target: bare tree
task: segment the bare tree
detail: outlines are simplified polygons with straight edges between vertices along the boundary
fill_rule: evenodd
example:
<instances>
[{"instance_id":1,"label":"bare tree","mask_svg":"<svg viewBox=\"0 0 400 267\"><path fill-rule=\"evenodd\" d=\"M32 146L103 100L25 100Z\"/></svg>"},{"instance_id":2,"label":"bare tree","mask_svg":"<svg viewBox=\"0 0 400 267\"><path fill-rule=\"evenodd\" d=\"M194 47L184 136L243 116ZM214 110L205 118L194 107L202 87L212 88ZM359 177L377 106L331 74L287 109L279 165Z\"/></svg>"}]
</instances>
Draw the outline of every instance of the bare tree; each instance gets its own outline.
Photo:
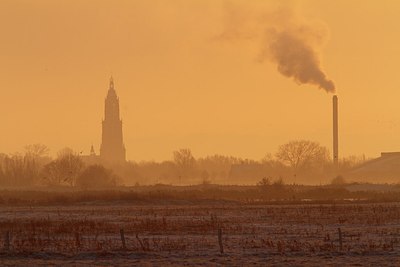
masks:
<instances>
[{"instance_id":1,"label":"bare tree","mask_svg":"<svg viewBox=\"0 0 400 267\"><path fill-rule=\"evenodd\" d=\"M45 165L51 161L51 159L49 156L49 148L45 145L37 143L38 144L33 144L25 146L25 156L24 156L28 173L32 180L36 183L40 181L40 174L43 169Z\"/></svg>"},{"instance_id":2,"label":"bare tree","mask_svg":"<svg viewBox=\"0 0 400 267\"><path fill-rule=\"evenodd\" d=\"M173 152L174 162L179 166L189 167L193 167L195 163L195 158L194 158L190 149L181 149L177 151L175 151Z\"/></svg>"},{"instance_id":3,"label":"bare tree","mask_svg":"<svg viewBox=\"0 0 400 267\"><path fill-rule=\"evenodd\" d=\"M65 179L61 169L56 159L53 161L44 166L43 173L43 178L45 183L49 185L61 185L63 184L63 180Z\"/></svg>"},{"instance_id":4,"label":"bare tree","mask_svg":"<svg viewBox=\"0 0 400 267\"><path fill-rule=\"evenodd\" d=\"M78 155L74 150L68 147L66 147L58 151L57 156L58 159L66 157L69 157L71 155Z\"/></svg>"},{"instance_id":5,"label":"bare tree","mask_svg":"<svg viewBox=\"0 0 400 267\"><path fill-rule=\"evenodd\" d=\"M69 148L63 148L58 154L58 158L45 166L44 171L45 178L48 183L58 185L67 184L71 186L75 186L75 183L77 178L81 172L84 166L83 162L79 155Z\"/></svg>"},{"instance_id":6,"label":"bare tree","mask_svg":"<svg viewBox=\"0 0 400 267\"><path fill-rule=\"evenodd\" d=\"M6 185L17 186L30 185L30 181L27 179L25 171L26 171L26 167L25 163L24 158L21 154L15 154L10 156L6 156L4 160L4 174L6 179L5 183Z\"/></svg>"},{"instance_id":7,"label":"bare tree","mask_svg":"<svg viewBox=\"0 0 400 267\"><path fill-rule=\"evenodd\" d=\"M33 144L25 146L25 154L31 156L35 158L39 158L48 157L49 151L50 151L49 148L45 145L38 143L37 144Z\"/></svg>"},{"instance_id":8,"label":"bare tree","mask_svg":"<svg viewBox=\"0 0 400 267\"><path fill-rule=\"evenodd\" d=\"M195 167L196 161L190 149L181 149L173 152L173 156L174 162L177 165L181 172L181 175L186 178L191 174L193 173Z\"/></svg>"},{"instance_id":9,"label":"bare tree","mask_svg":"<svg viewBox=\"0 0 400 267\"><path fill-rule=\"evenodd\" d=\"M293 169L295 173L302 171L308 168L317 167L322 165L329 161L329 153L327 149L316 142L305 140L295 140L280 146L276 154L276 158Z\"/></svg>"},{"instance_id":10,"label":"bare tree","mask_svg":"<svg viewBox=\"0 0 400 267\"><path fill-rule=\"evenodd\" d=\"M0 168L1 184L11 186L30 186L34 184L39 175L39 167L36 162L32 157L18 153L9 156L8 155L2 154L0 158Z\"/></svg>"}]
</instances>

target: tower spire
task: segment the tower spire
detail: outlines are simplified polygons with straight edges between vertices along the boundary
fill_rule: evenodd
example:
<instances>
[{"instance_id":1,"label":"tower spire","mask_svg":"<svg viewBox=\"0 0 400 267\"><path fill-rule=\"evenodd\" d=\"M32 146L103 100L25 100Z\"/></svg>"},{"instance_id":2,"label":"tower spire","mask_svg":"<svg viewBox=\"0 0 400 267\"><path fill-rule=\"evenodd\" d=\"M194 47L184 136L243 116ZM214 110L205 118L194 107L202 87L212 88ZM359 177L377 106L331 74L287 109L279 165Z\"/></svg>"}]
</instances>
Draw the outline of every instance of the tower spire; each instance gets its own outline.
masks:
<instances>
[{"instance_id":1,"label":"tower spire","mask_svg":"<svg viewBox=\"0 0 400 267\"><path fill-rule=\"evenodd\" d=\"M114 89L114 85L113 76L110 77L110 82L109 89Z\"/></svg>"},{"instance_id":2,"label":"tower spire","mask_svg":"<svg viewBox=\"0 0 400 267\"><path fill-rule=\"evenodd\" d=\"M125 149L123 141L122 126L122 122L120 118L119 107L119 99L114 88L114 83L112 75L110 78L109 88L105 102L105 108L104 119L102 123L102 142L100 150L100 156L104 162L125 162Z\"/></svg>"}]
</instances>

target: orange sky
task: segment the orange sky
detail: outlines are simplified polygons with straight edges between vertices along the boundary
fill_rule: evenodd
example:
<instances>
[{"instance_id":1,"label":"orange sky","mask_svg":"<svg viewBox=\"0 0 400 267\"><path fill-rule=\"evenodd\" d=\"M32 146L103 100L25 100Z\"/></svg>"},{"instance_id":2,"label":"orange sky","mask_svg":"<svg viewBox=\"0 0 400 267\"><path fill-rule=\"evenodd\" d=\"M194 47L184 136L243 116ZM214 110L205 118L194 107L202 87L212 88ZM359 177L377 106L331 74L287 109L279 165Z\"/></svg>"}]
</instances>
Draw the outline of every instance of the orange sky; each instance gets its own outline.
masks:
<instances>
[{"instance_id":1,"label":"orange sky","mask_svg":"<svg viewBox=\"0 0 400 267\"><path fill-rule=\"evenodd\" d=\"M131 160L162 160L171 158L172 151L184 147L191 148L196 157L217 153L259 159L269 152L274 153L279 145L293 139L308 139L317 141L331 149L331 95L311 85L298 85L292 80L281 75L271 61L259 63L258 59L261 43L257 41L223 41L215 39L231 22L226 10L233 6L238 12L237 27L250 16L270 12L281 1L215 0L116 0L110 1L90 0L1 0L0 5L0 116L1 127L0 151L6 153L21 151L25 144L40 143L48 145L53 153L65 146L88 153L91 143L98 149L100 145L104 100L108 87L108 79L112 73L120 100L127 157ZM329 78L335 81L339 96L340 126L340 155L363 154L377 157L381 151L400 151L400 78L398 64L400 60L400 1L322 0L286 1L286 7L294 10L306 18L324 25L328 37L321 50L322 66Z\"/></svg>"}]
</instances>

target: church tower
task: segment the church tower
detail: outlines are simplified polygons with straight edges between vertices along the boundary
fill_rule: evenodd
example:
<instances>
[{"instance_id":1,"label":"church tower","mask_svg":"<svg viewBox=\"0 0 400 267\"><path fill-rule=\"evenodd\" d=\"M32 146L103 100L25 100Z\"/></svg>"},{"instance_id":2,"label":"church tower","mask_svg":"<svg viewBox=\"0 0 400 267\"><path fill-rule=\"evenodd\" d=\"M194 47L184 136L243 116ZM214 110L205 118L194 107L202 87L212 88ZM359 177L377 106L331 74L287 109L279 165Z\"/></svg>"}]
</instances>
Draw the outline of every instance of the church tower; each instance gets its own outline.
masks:
<instances>
[{"instance_id":1,"label":"church tower","mask_svg":"<svg viewBox=\"0 0 400 267\"><path fill-rule=\"evenodd\" d=\"M100 154L101 160L107 163L122 163L126 161L125 157L125 153L126 153L123 141L122 122L120 118L119 107L119 99L114 88L114 82L112 77L111 77L107 96L105 100L105 116L102 122L102 143L100 149Z\"/></svg>"}]
</instances>

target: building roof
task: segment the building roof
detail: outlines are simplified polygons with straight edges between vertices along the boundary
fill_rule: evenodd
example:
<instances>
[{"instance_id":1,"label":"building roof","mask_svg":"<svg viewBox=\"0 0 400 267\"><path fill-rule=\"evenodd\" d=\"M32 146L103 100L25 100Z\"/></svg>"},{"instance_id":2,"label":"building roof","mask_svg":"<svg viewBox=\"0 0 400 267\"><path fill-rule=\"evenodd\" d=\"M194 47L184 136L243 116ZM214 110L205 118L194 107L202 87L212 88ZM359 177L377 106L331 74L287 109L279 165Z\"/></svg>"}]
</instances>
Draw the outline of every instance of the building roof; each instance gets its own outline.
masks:
<instances>
[{"instance_id":1,"label":"building roof","mask_svg":"<svg viewBox=\"0 0 400 267\"><path fill-rule=\"evenodd\" d=\"M400 152L385 152L381 153L381 157L371 160L353 169L346 173L346 177L353 181L358 181L378 183L383 183L387 182L392 183L396 183L400 182Z\"/></svg>"}]
</instances>

